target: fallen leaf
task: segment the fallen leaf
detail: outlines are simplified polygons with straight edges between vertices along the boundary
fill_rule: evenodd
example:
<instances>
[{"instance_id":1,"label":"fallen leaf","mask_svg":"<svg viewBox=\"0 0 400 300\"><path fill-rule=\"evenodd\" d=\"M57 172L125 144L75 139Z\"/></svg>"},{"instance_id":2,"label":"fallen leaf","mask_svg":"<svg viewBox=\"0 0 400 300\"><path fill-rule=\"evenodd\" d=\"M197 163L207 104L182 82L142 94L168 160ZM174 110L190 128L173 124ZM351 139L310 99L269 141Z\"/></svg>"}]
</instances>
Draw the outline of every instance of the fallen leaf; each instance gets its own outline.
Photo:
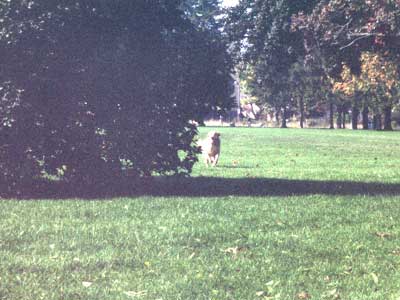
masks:
<instances>
[{"instance_id":1,"label":"fallen leaf","mask_svg":"<svg viewBox=\"0 0 400 300\"><path fill-rule=\"evenodd\" d=\"M352 273L352 267L350 266L351 267L346 267L345 272L344 270L344 274L348 275Z\"/></svg>"},{"instance_id":2,"label":"fallen leaf","mask_svg":"<svg viewBox=\"0 0 400 300\"><path fill-rule=\"evenodd\" d=\"M268 282L264 285L270 286L274 286L275 285L275 281L273 280L272 280Z\"/></svg>"},{"instance_id":3,"label":"fallen leaf","mask_svg":"<svg viewBox=\"0 0 400 300\"><path fill-rule=\"evenodd\" d=\"M228 253L233 255L236 258L239 253L247 251L249 249L245 246L242 246L238 247L231 247L221 251L225 252L223 253Z\"/></svg>"},{"instance_id":4,"label":"fallen leaf","mask_svg":"<svg viewBox=\"0 0 400 300\"><path fill-rule=\"evenodd\" d=\"M138 297L145 296L147 293L147 291L126 291L123 293L129 297Z\"/></svg>"},{"instance_id":5,"label":"fallen leaf","mask_svg":"<svg viewBox=\"0 0 400 300\"><path fill-rule=\"evenodd\" d=\"M311 295L306 292L301 292L297 294L297 298L303 300L310 299L311 297Z\"/></svg>"},{"instance_id":6,"label":"fallen leaf","mask_svg":"<svg viewBox=\"0 0 400 300\"><path fill-rule=\"evenodd\" d=\"M392 251L392 255L399 256L400 256L400 249L397 249Z\"/></svg>"},{"instance_id":7,"label":"fallen leaf","mask_svg":"<svg viewBox=\"0 0 400 300\"><path fill-rule=\"evenodd\" d=\"M340 296L336 288L328 292L328 295L332 297L334 298L332 299L340 299Z\"/></svg>"},{"instance_id":8,"label":"fallen leaf","mask_svg":"<svg viewBox=\"0 0 400 300\"><path fill-rule=\"evenodd\" d=\"M336 294L337 290L335 287L334 289L328 292L328 294L332 296L332 295Z\"/></svg>"},{"instance_id":9,"label":"fallen leaf","mask_svg":"<svg viewBox=\"0 0 400 300\"><path fill-rule=\"evenodd\" d=\"M385 232L378 232L374 233L377 234L375 235L381 238L388 238L392 236L392 234Z\"/></svg>"},{"instance_id":10,"label":"fallen leaf","mask_svg":"<svg viewBox=\"0 0 400 300\"><path fill-rule=\"evenodd\" d=\"M373 281L377 286L379 282L379 280L378 276L374 273L371 273L371 276Z\"/></svg>"},{"instance_id":11,"label":"fallen leaf","mask_svg":"<svg viewBox=\"0 0 400 300\"><path fill-rule=\"evenodd\" d=\"M260 297L265 295L267 293L263 291L259 291L255 293L257 294L256 295Z\"/></svg>"},{"instance_id":12,"label":"fallen leaf","mask_svg":"<svg viewBox=\"0 0 400 300\"><path fill-rule=\"evenodd\" d=\"M82 285L87 288L88 287L90 287L93 283L94 282L84 281L83 280Z\"/></svg>"}]
</instances>

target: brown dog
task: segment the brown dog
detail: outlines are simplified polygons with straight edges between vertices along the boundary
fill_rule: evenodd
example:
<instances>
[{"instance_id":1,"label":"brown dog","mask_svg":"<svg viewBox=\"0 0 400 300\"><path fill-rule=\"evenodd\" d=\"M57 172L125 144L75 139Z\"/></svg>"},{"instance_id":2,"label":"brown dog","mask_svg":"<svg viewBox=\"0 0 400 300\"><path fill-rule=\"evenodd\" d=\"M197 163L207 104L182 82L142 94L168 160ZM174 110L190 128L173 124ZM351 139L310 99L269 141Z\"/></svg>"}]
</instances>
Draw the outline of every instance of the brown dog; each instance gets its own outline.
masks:
<instances>
[{"instance_id":1,"label":"brown dog","mask_svg":"<svg viewBox=\"0 0 400 300\"><path fill-rule=\"evenodd\" d=\"M204 158L207 168L209 163L212 166L216 166L217 163L219 158L221 146L220 135L221 134L215 131L210 131L207 136L207 138L199 142L199 144L201 148L202 154Z\"/></svg>"}]
</instances>

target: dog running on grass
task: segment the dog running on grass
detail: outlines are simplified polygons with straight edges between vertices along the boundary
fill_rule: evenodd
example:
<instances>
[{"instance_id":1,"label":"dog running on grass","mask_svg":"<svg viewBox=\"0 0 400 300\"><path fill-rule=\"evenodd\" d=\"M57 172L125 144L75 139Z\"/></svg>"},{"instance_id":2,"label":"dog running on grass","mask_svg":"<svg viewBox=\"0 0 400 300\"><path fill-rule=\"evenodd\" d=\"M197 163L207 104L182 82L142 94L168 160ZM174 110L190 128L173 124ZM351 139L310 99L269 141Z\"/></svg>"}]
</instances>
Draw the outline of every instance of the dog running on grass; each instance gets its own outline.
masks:
<instances>
[{"instance_id":1,"label":"dog running on grass","mask_svg":"<svg viewBox=\"0 0 400 300\"><path fill-rule=\"evenodd\" d=\"M215 167L217 165L220 154L221 144L220 137L220 133L219 133L215 131L210 131L207 136L206 139L200 141L199 144L201 148L202 155L203 155L206 166L210 165Z\"/></svg>"}]
</instances>

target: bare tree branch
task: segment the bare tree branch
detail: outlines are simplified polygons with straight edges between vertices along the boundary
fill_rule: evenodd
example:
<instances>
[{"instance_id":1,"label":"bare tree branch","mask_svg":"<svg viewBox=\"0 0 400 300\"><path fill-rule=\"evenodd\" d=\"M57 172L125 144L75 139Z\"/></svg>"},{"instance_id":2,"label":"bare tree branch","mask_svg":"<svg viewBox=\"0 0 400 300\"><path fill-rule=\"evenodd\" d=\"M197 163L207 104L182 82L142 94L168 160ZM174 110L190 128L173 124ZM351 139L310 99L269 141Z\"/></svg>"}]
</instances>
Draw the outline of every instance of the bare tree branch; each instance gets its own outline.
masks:
<instances>
[{"instance_id":1,"label":"bare tree branch","mask_svg":"<svg viewBox=\"0 0 400 300\"><path fill-rule=\"evenodd\" d=\"M343 33L344 30L349 28L349 26L353 20L353 18L349 18L351 19L345 24L341 26L339 27L341 27L338 32L335 33L335 38L336 38Z\"/></svg>"},{"instance_id":2,"label":"bare tree branch","mask_svg":"<svg viewBox=\"0 0 400 300\"><path fill-rule=\"evenodd\" d=\"M376 35L372 34L369 34L367 35L363 35L358 37L352 41L348 44L344 46L340 47L340 51L345 49L346 48L350 47L360 40L374 36Z\"/></svg>"}]
</instances>

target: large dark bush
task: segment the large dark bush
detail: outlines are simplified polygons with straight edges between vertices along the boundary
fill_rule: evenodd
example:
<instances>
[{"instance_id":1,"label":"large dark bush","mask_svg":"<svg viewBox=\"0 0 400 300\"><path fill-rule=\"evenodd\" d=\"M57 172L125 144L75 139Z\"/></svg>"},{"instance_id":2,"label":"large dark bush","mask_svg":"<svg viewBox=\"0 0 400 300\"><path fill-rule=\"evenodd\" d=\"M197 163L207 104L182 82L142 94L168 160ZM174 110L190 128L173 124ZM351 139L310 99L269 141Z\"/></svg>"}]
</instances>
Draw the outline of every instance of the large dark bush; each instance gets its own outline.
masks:
<instances>
[{"instance_id":1,"label":"large dark bush","mask_svg":"<svg viewBox=\"0 0 400 300\"><path fill-rule=\"evenodd\" d=\"M226 107L229 102L229 78L230 64L221 45L210 40L205 32L197 31L178 8L179 1L118 0L114 1L99 0L87 1L36 0L30 1L14 0L0 3L0 20L2 29L0 33L0 99L1 122L0 127L0 179L10 185L48 175L56 175L69 180L88 182L119 176L124 172L137 175L189 173L196 158L196 148L192 142L197 130L189 121L202 119L209 110L218 107Z\"/></svg>"}]
</instances>

